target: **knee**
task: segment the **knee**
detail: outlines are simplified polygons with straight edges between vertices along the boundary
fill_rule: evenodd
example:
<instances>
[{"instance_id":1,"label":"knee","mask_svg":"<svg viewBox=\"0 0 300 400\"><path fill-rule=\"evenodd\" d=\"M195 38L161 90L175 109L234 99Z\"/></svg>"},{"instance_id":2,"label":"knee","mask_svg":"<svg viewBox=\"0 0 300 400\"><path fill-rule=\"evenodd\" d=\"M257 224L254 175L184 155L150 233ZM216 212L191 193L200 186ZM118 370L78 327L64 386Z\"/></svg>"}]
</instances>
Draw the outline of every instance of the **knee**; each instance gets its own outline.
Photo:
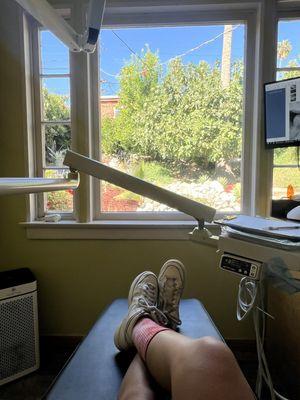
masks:
<instances>
[{"instance_id":1,"label":"knee","mask_svg":"<svg viewBox=\"0 0 300 400\"><path fill-rule=\"evenodd\" d=\"M228 347L221 341L217 340L212 337L203 337L205 338L198 339L190 343L190 347L186 353L184 363L187 369L196 372L205 371L205 373L216 379L220 378L223 379L230 379L231 376L234 376L237 366L236 360Z\"/></svg>"},{"instance_id":2,"label":"knee","mask_svg":"<svg viewBox=\"0 0 300 400\"><path fill-rule=\"evenodd\" d=\"M210 359L212 364L221 364L228 365L236 361L231 351L225 343L212 337L207 336L207 337L202 338L195 341L195 350L198 356L202 356L206 359Z\"/></svg>"}]
</instances>

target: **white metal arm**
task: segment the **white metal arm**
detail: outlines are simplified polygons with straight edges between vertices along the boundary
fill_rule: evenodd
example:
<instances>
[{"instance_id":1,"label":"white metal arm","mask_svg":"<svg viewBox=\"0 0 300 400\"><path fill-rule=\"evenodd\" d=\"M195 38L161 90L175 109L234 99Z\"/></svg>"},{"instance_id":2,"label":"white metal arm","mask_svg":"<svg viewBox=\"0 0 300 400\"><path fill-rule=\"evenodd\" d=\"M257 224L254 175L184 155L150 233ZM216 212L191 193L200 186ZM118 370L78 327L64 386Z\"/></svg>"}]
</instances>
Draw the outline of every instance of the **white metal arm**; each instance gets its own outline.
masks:
<instances>
[{"instance_id":1,"label":"white metal arm","mask_svg":"<svg viewBox=\"0 0 300 400\"><path fill-rule=\"evenodd\" d=\"M108 182L145 197L166 205L191 216L201 222L205 221L210 222L213 220L216 211L215 209L182 196L153 184L147 182L125 173L112 168L95 160L83 156L77 153L71 151L67 151L64 161L64 164L77 171L82 172L97 178Z\"/></svg>"},{"instance_id":2,"label":"white metal arm","mask_svg":"<svg viewBox=\"0 0 300 400\"><path fill-rule=\"evenodd\" d=\"M37 178L0 178L0 195L15 194L24 194L44 192L63 190L70 189L76 189L79 185L79 175L75 173L71 173L67 179L59 179Z\"/></svg>"},{"instance_id":3,"label":"white metal arm","mask_svg":"<svg viewBox=\"0 0 300 400\"><path fill-rule=\"evenodd\" d=\"M56 11L46 0L15 0L43 26L48 29L54 34L72 51L80 52L78 51L93 52L95 49L102 23L106 0L90 0L86 20L86 28L83 33L77 33Z\"/></svg>"},{"instance_id":4,"label":"white metal arm","mask_svg":"<svg viewBox=\"0 0 300 400\"><path fill-rule=\"evenodd\" d=\"M204 221L212 222L214 218L216 210L206 205L202 204L150 183L110 167L95 160L86 157L71 151L67 151L64 161L65 165L69 166L71 170L76 172L70 172L67 179L27 178L0 178L0 195L13 194L24 194L44 192L72 189L77 189L79 185L79 176L77 172L81 172L113 184L140 195L146 197L175 209L193 217L199 222L199 227L203 229Z\"/></svg>"}]
</instances>

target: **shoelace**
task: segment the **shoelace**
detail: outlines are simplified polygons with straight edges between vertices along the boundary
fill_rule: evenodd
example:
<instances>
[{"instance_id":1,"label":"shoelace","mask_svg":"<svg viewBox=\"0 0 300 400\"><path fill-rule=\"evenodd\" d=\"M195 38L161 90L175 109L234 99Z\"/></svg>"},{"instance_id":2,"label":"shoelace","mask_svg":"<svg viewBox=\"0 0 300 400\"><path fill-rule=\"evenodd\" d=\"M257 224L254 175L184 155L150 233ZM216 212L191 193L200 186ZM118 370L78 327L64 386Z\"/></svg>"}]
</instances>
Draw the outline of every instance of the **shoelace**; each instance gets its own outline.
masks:
<instances>
[{"instance_id":1,"label":"shoelace","mask_svg":"<svg viewBox=\"0 0 300 400\"><path fill-rule=\"evenodd\" d=\"M156 288L155 287L152 283L146 283L142 286L143 292L143 294L147 301L147 302L151 303L155 303L156 300L155 291Z\"/></svg>"},{"instance_id":2,"label":"shoelace","mask_svg":"<svg viewBox=\"0 0 300 400\"><path fill-rule=\"evenodd\" d=\"M164 289L166 293L162 299L161 297L161 302L163 311L168 313L166 314L171 314L175 311L177 310L178 304L178 293L180 289L180 288L175 278L167 278L165 282L164 283ZM175 322L175 323L180 325L181 321L173 316L172 316L171 320ZM171 301L168 301L169 298L171 298Z\"/></svg>"},{"instance_id":3,"label":"shoelace","mask_svg":"<svg viewBox=\"0 0 300 400\"><path fill-rule=\"evenodd\" d=\"M153 320L159 324L163 325L167 325L168 324L168 320L164 313L160 310L154 305L153 304L149 304L148 300L145 295L145 297L138 298L138 303L140 307L141 307L151 316Z\"/></svg>"}]
</instances>

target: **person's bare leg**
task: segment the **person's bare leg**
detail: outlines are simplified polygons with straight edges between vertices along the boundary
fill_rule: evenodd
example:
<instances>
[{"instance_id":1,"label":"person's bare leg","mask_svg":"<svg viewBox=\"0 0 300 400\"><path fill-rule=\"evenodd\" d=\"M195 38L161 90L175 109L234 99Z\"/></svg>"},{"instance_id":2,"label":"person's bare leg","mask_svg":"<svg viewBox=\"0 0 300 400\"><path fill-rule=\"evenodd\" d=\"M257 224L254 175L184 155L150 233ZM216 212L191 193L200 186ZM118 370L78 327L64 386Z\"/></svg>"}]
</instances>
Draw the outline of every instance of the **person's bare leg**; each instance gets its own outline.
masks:
<instances>
[{"instance_id":1,"label":"person's bare leg","mask_svg":"<svg viewBox=\"0 0 300 400\"><path fill-rule=\"evenodd\" d=\"M148 271L142 272L133 282L128 295L129 308L119 327L115 331L114 340L116 347L120 350L125 350L135 346L141 357L145 361L150 373L161 386L171 392L173 400L200 399L219 400L254 400L254 396L241 371L232 353L224 343L212 338L191 339L167 328L166 323L172 319L176 326L179 321L177 317L179 313L174 313L174 309L178 309L183 279L180 264L173 262L164 268L159 282L154 274ZM161 296L167 306L162 309L157 309L158 287Z\"/></svg>"},{"instance_id":2,"label":"person's bare leg","mask_svg":"<svg viewBox=\"0 0 300 400\"><path fill-rule=\"evenodd\" d=\"M252 391L241 371L230 349L222 342L210 337L198 339L190 339L176 332L168 330L168 331L159 332L151 341L148 347L146 355L146 364L150 373L160 385L171 392L173 400L191 399L195 400L200 399L221 400L253 400L254 396Z\"/></svg>"},{"instance_id":3,"label":"person's bare leg","mask_svg":"<svg viewBox=\"0 0 300 400\"><path fill-rule=\"evenodd\" d=\"M118 400L155 400L155 395L151 387L150 383L149 374L146 367L144 363L138 354L137 354L132 361L123 379L119 393Z\"/></svg>"}]
</instances>

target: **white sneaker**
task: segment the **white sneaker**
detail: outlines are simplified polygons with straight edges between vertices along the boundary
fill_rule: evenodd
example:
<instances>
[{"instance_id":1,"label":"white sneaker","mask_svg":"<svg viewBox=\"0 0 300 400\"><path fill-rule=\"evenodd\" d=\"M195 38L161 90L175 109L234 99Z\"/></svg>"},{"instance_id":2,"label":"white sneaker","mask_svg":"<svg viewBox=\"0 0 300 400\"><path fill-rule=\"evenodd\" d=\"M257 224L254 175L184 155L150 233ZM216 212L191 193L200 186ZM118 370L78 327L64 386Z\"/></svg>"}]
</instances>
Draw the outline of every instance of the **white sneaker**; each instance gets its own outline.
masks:
<instances>
[{"instance_id":1,"label":"white sneaker","mask_svg":"<svg viewBox=\"0 0 300 400\"><path fill-rule=\"evenodd\" d=\"M180 261L175 259L171 259L166 262L162 267L158 276L159 294L158 307L165 315L168 319L168 326L175 330L181 323L179 316L179 305L180 301L184 288L186 271L184 265Z\"/></svg>"},{"instance_id":2,"label":"white sneaker","mask_svg":"<svg viewBox=\"0 0 300 400\"><path fill-rule=\"evenodd\" d=\"M119 350L126 350L133 346L132 337L132 331L138 320L143 317L147 317L162 325L166 325L168 321L161 311L156 308L158 293L158 283L156 275L149 271L145 271L136 277L131 285L128 298L128 303L129 307L127 315L124 318L120 325L117 329L114 336L114 343Z\"/></svg>"}]
</instances>

